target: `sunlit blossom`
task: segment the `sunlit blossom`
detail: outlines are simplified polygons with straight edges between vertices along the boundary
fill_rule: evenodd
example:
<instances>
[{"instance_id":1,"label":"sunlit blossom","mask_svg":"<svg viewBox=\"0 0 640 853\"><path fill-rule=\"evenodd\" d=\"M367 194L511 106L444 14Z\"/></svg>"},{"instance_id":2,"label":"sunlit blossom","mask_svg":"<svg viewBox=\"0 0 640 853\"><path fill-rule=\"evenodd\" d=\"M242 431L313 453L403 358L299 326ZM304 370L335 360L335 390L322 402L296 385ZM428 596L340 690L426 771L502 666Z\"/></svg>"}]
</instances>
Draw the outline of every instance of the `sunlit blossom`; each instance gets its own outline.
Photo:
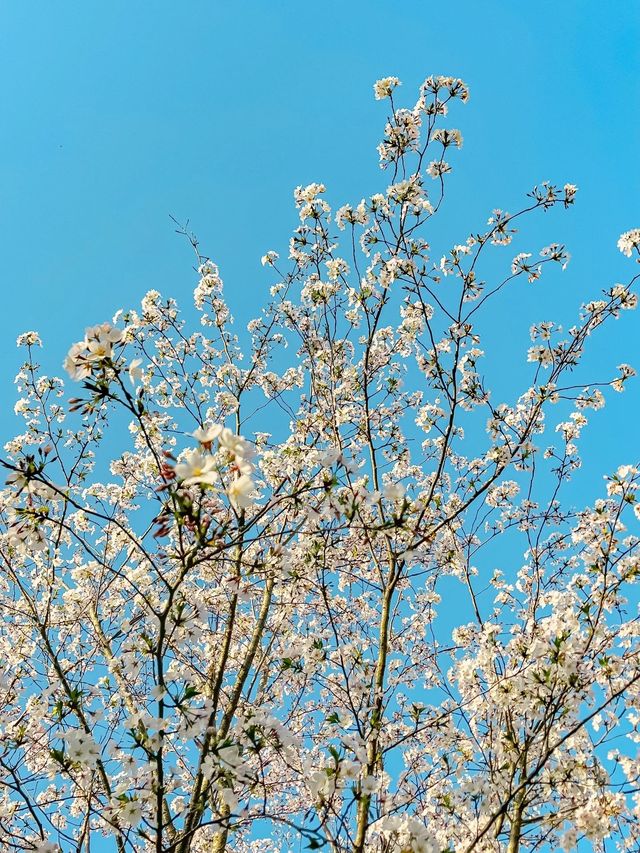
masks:
<instances>
[{"instance_id":1,"label":"sunlit blossom","mask_svg":"<svg viewBox=\"0 0 640 853\"><path fill-rule=\"evenodd\" d=\"M185 454L183 460L175 465L175 474L178 479L184 486L201 485L215 485L219 480L219 476L216 465L216 460L212 455L204 453L197 449L193 449Z\"/></svg>"}]
</instances>

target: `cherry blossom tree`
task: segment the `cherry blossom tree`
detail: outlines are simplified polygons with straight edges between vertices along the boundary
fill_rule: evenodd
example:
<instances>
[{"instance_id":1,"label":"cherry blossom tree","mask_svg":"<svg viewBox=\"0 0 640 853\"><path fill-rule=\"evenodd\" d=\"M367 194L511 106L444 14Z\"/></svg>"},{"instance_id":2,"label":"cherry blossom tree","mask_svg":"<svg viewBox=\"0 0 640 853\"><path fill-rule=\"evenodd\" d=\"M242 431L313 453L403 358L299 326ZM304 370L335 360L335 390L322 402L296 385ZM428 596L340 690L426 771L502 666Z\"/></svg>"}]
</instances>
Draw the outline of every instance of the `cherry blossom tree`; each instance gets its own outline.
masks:
<instances>
[{"instance_id":1,"label":"cherry blossom tree","mask_svg":"<svg viewBox=\"0 0 640 853\"><path fill-rule=\"evenodd\" d=\"M535 286L551 266L565 268L570 256L559 243L513 256L508 247L523 219L574 204L576 186L537 185L515 214L495 209L484 227L438 257L427 242L462 135L448 125L449 108L468 100L467 85L452 77L428 77L411 109L396 107L398 79L389 76L373 88L389 112L379 153L387 189L332 213L320 182L294 190L299 219L284 263L273 250L262 258L272 298L246 331L235 332L218 268L184 228L196 256L195 311L149 290L140 307L89 328L65 359L72 397L60 378L43 375L37 361L40 337L29 331L17 340L27 355L17 378L24 432L5 445L6 486L1 495L0 839L2 850L47 853L208 853L321 849L337 853L416 853L574 849L640 849L640 677L637 609L639 470L628 464L615 471L594 506L574 506L566 495L588 413L624 387L635 371L626 364L607 380L585 376L582 355L592 332L635 306L634 281L610 285L581 307L568 332L547 320L532 325L525 384L503 402L492 395L483 365L482 319L506 288ZM640 228L622 234L618 246L626 257L640 257ZM497 547L511 555L505 572L486 568Z\"/></svg>"}]
</instances>

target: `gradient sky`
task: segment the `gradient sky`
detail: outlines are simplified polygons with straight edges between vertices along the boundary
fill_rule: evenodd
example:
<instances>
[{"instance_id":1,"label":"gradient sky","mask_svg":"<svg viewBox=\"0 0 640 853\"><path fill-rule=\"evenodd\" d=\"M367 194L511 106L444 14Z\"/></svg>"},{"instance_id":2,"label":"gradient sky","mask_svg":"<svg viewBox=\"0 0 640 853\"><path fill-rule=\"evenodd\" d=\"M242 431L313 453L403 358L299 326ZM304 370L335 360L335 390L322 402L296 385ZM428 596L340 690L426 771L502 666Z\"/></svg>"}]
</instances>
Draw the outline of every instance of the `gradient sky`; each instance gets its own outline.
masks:
<instances>
[{"instance_id":1,"label":"gradient sky","mask_svg":"<svg viewBox=\"0 0 640 853\"><path fill-rule=\"evenodd\" d=\"M640 138L640 4L632 0L538 0L534 3L466 0L454 4L368 0L325 0L321 3L133 0L41 2L6 0L0 6L0 85L2 89L2 127L0 131L0 228L2 252L1 380L6 402L0 415L2 441L15 431L12 381L19 358L12 344L20 331L38 329L46 342L41 360L49 372L59 372L64 352L89 324L111 318L117 308L135 306L150 287L189 303L194 277L188 246L173 231L170 215L190 222L206 252L219 263L233 310L244 323L262 301L271 280L258 259L269 248L284 250L295 219L291 193L295 185L322 180L335 206L385 188L389 179L378 170L376 148L386 111L372 96L373 80L392 73L403 79L400 102L413 105L418 84L430 73L460 75L471 87L471 101L451 120L465 135L440 226L444 249L482 227L493 207L517 210L529 188L543 180L576 182L580 189L576 209L552 214L528 227L525 247L536 251L551 240L566 242L574 257L567 272L500 304L492 317L498 350L513 342L524 353L530 323L559 315L571 323L581 301L597 297L602 287L630 278L634 266L615 249L619 233L640 225L638 153ZM637 418L640 413L640 381L623 396L612 396L611 407L596 415L585 442L592 457L587 489L601 488L601 473L637 458ZM640 317L628 316L593 341L591 365L604 369L636 357ZM506 348L503 371L507 379L513 369Z\"/></svg>"}]
</instances>

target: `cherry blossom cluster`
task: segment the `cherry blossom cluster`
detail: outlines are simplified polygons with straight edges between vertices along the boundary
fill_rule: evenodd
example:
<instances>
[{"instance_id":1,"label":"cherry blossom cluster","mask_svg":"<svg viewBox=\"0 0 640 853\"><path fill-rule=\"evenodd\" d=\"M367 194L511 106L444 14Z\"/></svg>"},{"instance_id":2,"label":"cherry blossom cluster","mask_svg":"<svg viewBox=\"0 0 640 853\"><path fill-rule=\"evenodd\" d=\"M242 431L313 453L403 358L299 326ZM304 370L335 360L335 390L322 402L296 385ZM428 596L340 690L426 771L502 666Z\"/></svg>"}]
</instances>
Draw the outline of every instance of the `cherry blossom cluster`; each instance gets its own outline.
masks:
<instances>
[{"instance_id":1,"label":"cherry blossom cluster","mask_svg":"<svg viewBox=\"0 0 640 853\"><path fill-rule=\"evenodd\" d=\"M17 378L22 432L4 444L0 514L0 848L43 853L270 853L303 848L345 853L510 853L528 850L637 849L640 844L640 623L638 619L640 470L634 460L618 466L591 500L580 490L580 467L595 462L583 451L591 410L602 410L610 394L633 387L635 369L600 360L593 377L585 359L593 332L626 322L637 301L634 276L589 295L570 324L552 318L555 284L571 257L563 244L529 245L523 232L526 219L548 211L545 222L577 201L576 185L537 184L514 213L497 208L452 245L442 243L430 223L445 203L447 182L463 136L448 116L470 93L458 77L427 77L412 108L398 106L399 78L377 80L373 95L389 109L378 152L388 177L379 193L332 208L331 189L318 180L293 191L298 220L288 245L264 252L261 263L271 298L244 330L235 325L220 270L186 228L180 228L196 258L193 305L185 308L151 288L138 305L88 329L64 361L73 393L38 366L36 331L18 337L25 359ZM507 372L495 354L497 329L487 319L497 303L520 311L520 288L537 287L541 314L528 321L530 341L513 339L523 358ZM627 258L640 251L640 230L623 233L617 246Z\"/></svg>"},{"instance_id":2,"label":"cherry blossom cluster","mask_svg":"<svg viewBox=\"0 0 640 853\"><path fill-rule=\"evenodd\" d=\"M200 447L186 452L183 457L174 467L174 474L182 486L191 486L216 487L221 481L221 462L224 463L224 457L231 457L233 468L239 474L228 484L227 493L230 501L236 510L246 508L252 503L255 486L251 476L253 469L251 460L255 452L254 448L243 438L222 425L213 425L200 428L191 435L199 442ZM211 453L211 446L216 440L219 445L219 454Z\"/></svg>"}]
</instances>

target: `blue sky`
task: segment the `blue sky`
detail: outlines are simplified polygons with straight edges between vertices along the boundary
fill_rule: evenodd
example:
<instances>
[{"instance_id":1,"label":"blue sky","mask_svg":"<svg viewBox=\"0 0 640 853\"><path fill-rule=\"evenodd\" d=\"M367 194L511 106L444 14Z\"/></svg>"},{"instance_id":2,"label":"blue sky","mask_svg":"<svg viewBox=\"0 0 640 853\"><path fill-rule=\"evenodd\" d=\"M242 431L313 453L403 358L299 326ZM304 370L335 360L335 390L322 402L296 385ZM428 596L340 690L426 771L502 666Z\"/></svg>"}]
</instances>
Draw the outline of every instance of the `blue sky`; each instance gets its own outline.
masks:
<instances>
[{"instance_id":1,"label":"blue sky","mask_svg":"<svg viewBox=\"0 0 640 853\"><path fill-rule=\"evenodd\" d=\"M471 87L471 102L451 120L465 135L441 221L442 251L482 225L493 207L516 209L532 185L546 179L580 186L576 208L532 223L525 248L536 250L555 239L567 244L574 257L568 271L533 291L521 290L492 316L498 345L526 349L528 325L539 319L573 319L579 303L632 274L633 266L614 247L619 233L639 225L640 6L628 0L538 0L534 3L463 0L455 5L367 0L299 4L291 2L166 2L33 2L22 0L0 8L0 61L3 120L0 132L0 218L3 309L0 315L0 379L8 405L0 416L3 441L14 431L12 378L19 358L12 345L18 332L37 328L45 339L44 366L56 373L69 344L81 336L86 325L110 318L118 307L134 306L151 286L187 304L194 281L188 246L174 234L170 215L190 222L206 252L219 263L236 317L245 322L264 298L271 279L258 261L267 248L284 249L295 220L291 192L295 185L321 179L336 206L385 188L389 180L378 168L375 147L384 122L385 108L372 99L372 82L392 73L404 80L401 99L412 105L418 84L430 72L462 76ZM635 440L640 392L638 381L595 418L586 440L592 456L590 487L599 487L601 473L638 456ZM594 368L634 360L640 318L628 316L595 340L591 355ZM508 347L503 361L505 377L512 370Z\"/></svg>"},{"instance_id":2,"label":"blue sky","mask_svg":"<svg viewBox=\"0 0 640 853\"><path fill-rule=\"evenodd\" d=\"M430 3L425 0L331 0L303 3L278 0L108 0L5 0L0 5L0 226L1 276L0 445L19 427L13 416L16 335L28 329L39 329L46 344L41 358L46 371L58 373L66 350L87 325L109 319L119 307L135 306L150 287L189 303L194 280L190 250L173 232L170 216L189 221L205 251L220 265L234 314L245 323L264 299L271 279L258 260L267 249L284 250L296 221L291 192L296 185L323 180L335 206L385 188L389 179L378 170L376 150L386 111L371 95L374 79L397 74L404 82L399 101L412 105L418 84L430 73L461 76L471 87L471 101L451 119L464 135L438 233L441 251L482 227L493 207L516 210L534 183L571 181L581 187L576 208L530 222L524 247L534 251L553 240L566 243L573 256L569 269L532 289L520 288L498 305L491 319L500 369L497 382L505 384L518 373L510 354L527 350L529 324L545 318L572 322L580 302L597 296L601 288L630 277L635 267L615 249L619 233L640 225L638 152L640 137L640 4L633 0L460 0L456 3ZM578 477L586 501L602 490L602 474L639 457L640 379L595 416L584 439L590 463ZM593 341L588 363L601 377L622 361L639 364L640 316L630 315Z\"/></svg>"}]
</instances>

